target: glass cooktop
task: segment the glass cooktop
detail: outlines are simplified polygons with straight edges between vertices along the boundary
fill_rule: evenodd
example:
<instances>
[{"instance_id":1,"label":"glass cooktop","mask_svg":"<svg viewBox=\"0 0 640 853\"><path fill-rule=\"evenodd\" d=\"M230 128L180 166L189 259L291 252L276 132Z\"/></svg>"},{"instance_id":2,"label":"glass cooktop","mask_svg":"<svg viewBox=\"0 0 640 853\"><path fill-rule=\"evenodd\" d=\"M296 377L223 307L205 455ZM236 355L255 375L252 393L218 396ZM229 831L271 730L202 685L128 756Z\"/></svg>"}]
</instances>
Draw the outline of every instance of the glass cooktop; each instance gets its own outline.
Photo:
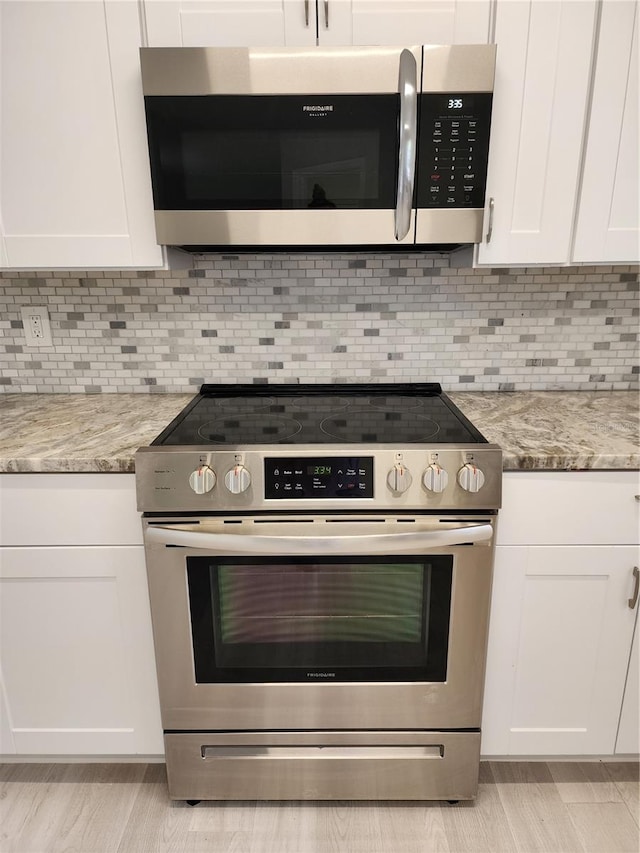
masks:
<instances>
[{"instance_id":1,"label":"glass cooktop","mask_svg":"<svg viewBox=\"0 0 640 853\"><path fill-rule=\"evenodd\" d=\"M476 443L487 441L442 391L438 383L404 383L400 384L328 385L203 385L199 394L155 440L152 445L172 446L346 444Z\"/></svg>"}]
</instances>

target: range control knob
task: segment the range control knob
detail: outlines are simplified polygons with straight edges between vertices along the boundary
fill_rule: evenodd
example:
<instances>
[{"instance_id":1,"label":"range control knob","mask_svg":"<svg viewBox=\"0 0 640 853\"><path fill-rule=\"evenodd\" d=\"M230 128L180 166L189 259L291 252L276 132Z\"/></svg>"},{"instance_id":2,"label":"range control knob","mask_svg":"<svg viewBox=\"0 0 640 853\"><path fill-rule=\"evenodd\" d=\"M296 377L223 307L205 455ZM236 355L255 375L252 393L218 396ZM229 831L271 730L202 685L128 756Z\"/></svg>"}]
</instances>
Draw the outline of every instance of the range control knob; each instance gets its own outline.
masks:
<instances>
[{"instance_id":1,"label":"range control knob","mask_svg":"<svg viewBox=\"0 0 640 853\"><path fill-rule=\"evenodd\" d=\"M197 494L205 494L211 491L214 487L216 483L216 476L214 471L207 464L199 466L189 477L189 484L192 490Z\"/></svg>"},{"instance_id":2,"label":"range control knob","mask_svg":"<svg viewBox=\"0 0 640 853\"><path fill-rule=\"evenodd\" d=\"M239 494L245 492L249 487L251 483L251 475L247 468L241 464L237 464L227 472L225 476L225 484L227 489L233 494Z\"/></svg>"},{"instance_id":3,"label":"range control knob","mask_svg":"<svg viewBox=\"0 0 640 853\"><path fill-rule=\"evenodd\" d=\"M484 473L473 463L466 463L458 472L457 478L460 486L466 491L474 493L479 491L484 484L485 480Z\"/></svg>"},{"instance_id":4,"label":"range control knob","mask_svg":"<svg viewBox=\"0 0 640 853\"><path fill-rule=\"evenodd\" d=\"M394 493L403 493L410 487L412 480L411 474L406 466L401 463L396 463L393 468L390 469L387 476L387 485Z\"/></svg>"},{"instance_id":5,"label":"range control knob","mask_svg":"<svg viewBox=\"0 0 640 853\"><path fill-rule=\"evenodd\" d=\"M440 493L444 491L448 483L448 475L445 469L436 463L432 463L425 471L423 475L423 484L426 490L436 493Z\"/></svg>"}]
</instances>

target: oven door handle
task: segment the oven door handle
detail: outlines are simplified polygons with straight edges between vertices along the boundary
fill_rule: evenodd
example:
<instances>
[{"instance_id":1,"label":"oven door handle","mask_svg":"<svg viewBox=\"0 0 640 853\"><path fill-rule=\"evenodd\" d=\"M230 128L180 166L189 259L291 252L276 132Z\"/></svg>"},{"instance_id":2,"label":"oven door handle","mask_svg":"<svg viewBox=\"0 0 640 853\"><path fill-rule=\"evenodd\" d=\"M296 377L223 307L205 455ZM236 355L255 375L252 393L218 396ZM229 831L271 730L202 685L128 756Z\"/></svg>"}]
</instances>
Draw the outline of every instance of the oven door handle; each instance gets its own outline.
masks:
<instances>
[{"instance_id":1,"label":"oven door handle","mask_svg":"<svg viewBox=\"0 0 640 853\"><path fill-rule=\"evenodd\" d=\"M145 532L145 539L150 544L200 549L222 553L237 553L261 555L301 555L314 556L330 554L335 555L387 555L407 552L428 553L431 549L489 542L494 534L492 524L481 524L451 529L405 533L351 536L312 536L242 535L207 532L167 526L148 526Z\"/></svg>"},{"instance_id":2,"label":"oven door handle","mask_svg":"<svg viewBox=\"0 0 640 853\"><path fill-rule=\"evenodd\" d=\"M395 238L400 242L409 232L413 202L416 156L417 134L417 66L415 58L409 50L404 49L400 56L398 85L400 97L399 132L399 154L397 184L397 197L395 215Z\"/></svg>"}]
</instances>

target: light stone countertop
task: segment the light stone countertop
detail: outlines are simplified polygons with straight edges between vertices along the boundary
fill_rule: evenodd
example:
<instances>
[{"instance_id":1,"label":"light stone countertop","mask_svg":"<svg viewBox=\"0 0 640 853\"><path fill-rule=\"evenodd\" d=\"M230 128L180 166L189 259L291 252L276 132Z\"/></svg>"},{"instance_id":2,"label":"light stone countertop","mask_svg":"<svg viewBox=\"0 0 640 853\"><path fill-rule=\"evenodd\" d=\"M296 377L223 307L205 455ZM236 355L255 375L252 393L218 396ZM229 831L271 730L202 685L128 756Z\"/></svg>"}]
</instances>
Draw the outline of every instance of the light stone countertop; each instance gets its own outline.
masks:
<instances>
[{"instance_id":1,"label":"light stone countertop","mask_svg":"<svg viewBox=\"0 0 640 853\"><path fill-rule=\"evenodd\" d=\"M620 391L540 392L450 392L450 398L489 441L498 444L503 450L504 470L573 470L596 469L640 470L640 399L636 393ZM191 394L133 394L0 394L0 472L117 472L133 472L135 449L149 444L195 395Z\"/></svg>"}]
</instances>

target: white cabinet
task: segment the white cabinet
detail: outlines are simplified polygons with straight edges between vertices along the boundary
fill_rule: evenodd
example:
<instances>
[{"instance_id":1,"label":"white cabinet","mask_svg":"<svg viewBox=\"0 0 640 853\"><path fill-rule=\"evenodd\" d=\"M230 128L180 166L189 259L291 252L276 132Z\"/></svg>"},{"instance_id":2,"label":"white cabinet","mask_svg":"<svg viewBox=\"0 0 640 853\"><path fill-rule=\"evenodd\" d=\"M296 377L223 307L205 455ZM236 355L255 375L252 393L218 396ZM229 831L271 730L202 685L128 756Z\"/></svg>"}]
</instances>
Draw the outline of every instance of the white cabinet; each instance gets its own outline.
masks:
<instances>
[{"instance_id":1,"label":"white cabinet","mask_svg":"<svg viewBox=\"0 0 640 853\"><path fill-rule=\"evenodd\" d=\"M639 15L637 0L607 0L603 5L589 0L497 0L495 34L497 61L486 197L485 240L478 247L477 258L479 265L509 265L591 263L637 263L640 258L638 39Z\"/></svg>"},{"instance_id":2,"label":"white cabinet","mask_svg":"<svg viewBox=\"0 0 640 853\"><path fill-rule=\"evenodd\" d=\"M368 0L232 0L147 0L143 5L148 46L308 46L438 43L485 43L489 40L491 0Z\"/></svg>"},{"instance_id":3,"label":"white cabinet","mask_svg":"<svg viewBox=\"0 0 640 853\"><path fill-rule=\"evenodd\" d=\"M92 267L157 267L163 264L162 252L156 242L138 56L141 39L137 4L134 0L23 2L0 0L0 220L3 234L0 262L5 267L47 268Z\"/></svg>"},{"instance_id":4,"label":"white cabinet","mask_svg":"<svg viewBox=\"0 0 640 853\"><path fill-rule=\"evenodd\" d=\"M595 33L597 4L593 2L522 0L498 1L496 14L495 37L497 57L486 195L487 207L493 199L493 210L485 216L485 240L478 248L478 263L483 264L564 264L570 260L570 246L580 173L580 161L588 103L591 61ZM490 227L492 235L487 243L486 234Z\"/></svg>"},{"instance_id":5,"label":"white cabinet","mask_svg":"<svg viewBox=\"0 0 640 853\"><path fill-rule=\"evenodd\" d=\"M486 0L448 0L444 3L437 0L361 0L318 0L318 43L322 45L335 44L375 45L380 44L461 44L488 43L490 33L491 3Z\"/></svg>"},{"instance_id":6,"label":"white cabinet","mask_svg":"<svg viewBox=\"0 0 640 853\"><path fill-rule=\"evenodd\" d=\"M628 607L634 586L633 566L638 565L637 474L629 472L561 472L535 473L517 472L504 475L503 507L498 524L483 723L482 755L610 755L615 749L637 609Z\"/></svg>"},{"instance_id":7,"label":"white cabinet","mask_svg":"<svg viewBox=\"0 0 640 853\"><path fill-rule=\"evenodd\" d=\"M162 754L163 748L141 528L135 504L135 484L133 475L57 475L13 474L0 477L0 646L2 716L0 751L22 754Z\"/></svg>"},{"instance_id":8,"label":"white cabinet","mask_svg":"<svg viewBox=\"0 0 640 853\"><path fill-rule=\"evenodd\" d=\"M640 9L638 3L631 0L616 0L602 5L592 99L573 259L579 262L637 263L640 258L640 133L639 51Z\"/></svg>"},{"instance_id":9,"label":"white cabinet","mask_svg":"<svg viewBox=\"0 0 640 853\"><path fill-rule=\"evenodd\" d=\"M294 3L284 0L219 0L213 3L202 0L145 0L143 7L147 47L249 46L282 46L287 42L288 27L296 34L300 44L315 44L315 12L312 20L310 14L308 25L304 24L304 2Z\"/></svg>"}]
</instances>

